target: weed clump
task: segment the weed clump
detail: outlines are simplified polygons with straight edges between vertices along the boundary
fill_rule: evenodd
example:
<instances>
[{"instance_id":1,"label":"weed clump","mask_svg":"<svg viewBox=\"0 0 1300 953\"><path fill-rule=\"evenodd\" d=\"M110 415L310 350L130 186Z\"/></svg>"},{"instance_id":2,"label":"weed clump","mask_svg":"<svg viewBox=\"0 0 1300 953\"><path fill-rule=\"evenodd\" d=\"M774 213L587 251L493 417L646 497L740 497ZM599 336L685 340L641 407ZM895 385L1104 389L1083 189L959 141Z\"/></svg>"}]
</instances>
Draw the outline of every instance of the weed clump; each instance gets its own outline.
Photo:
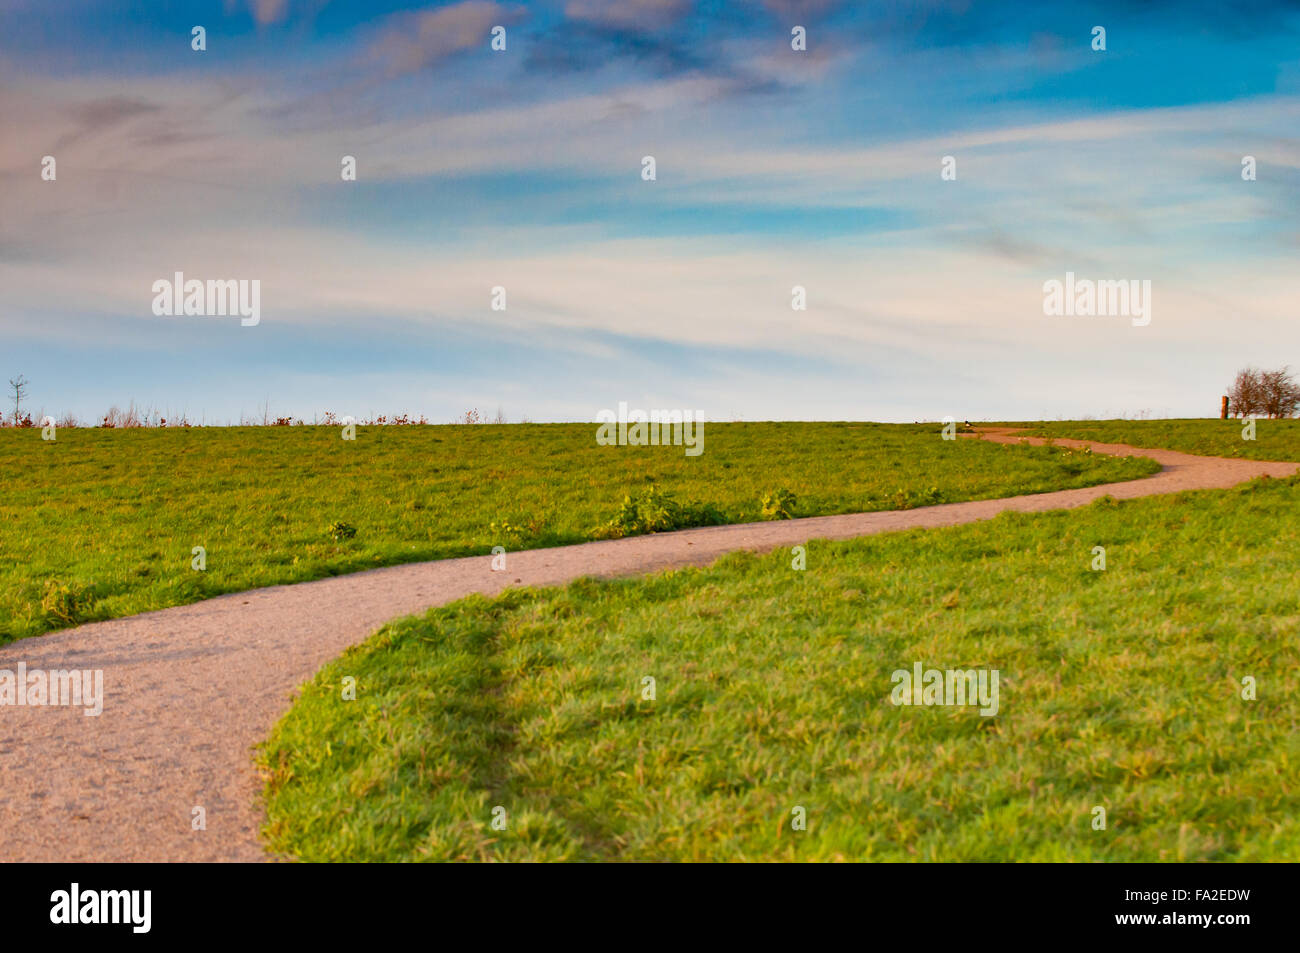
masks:
<instances>
[{"instance_id":1,"label":"weed clump","mask_svg":"<svg viewBox=\"0 0 1300 953\"><path fill-rule=\"evenodd\" d=\"M340 541L355 538L357 532L356 528L342 521L335 521L328 529L329 535L336 541Z\"/></svg>"},{"instance_id":2,"label":"weed clump","mask_svg":"<svg viewBox=\"0 0 1300 953\"><path fill-rule=\"evenodd\" d=\"M546 530L546 520L542 518L521 518L509 517L490 523L490 529L494 539L502 539L516 546L520 546L540 538Z\"/></svg>"},{"instance_id":3,"label":"weed clump","mask_svg":"<svg viewBox=\"0 0 1300 953\"><path fill-rule=\"evenodd\" d=\"M792 492L785 488L781 488L764 496L761 501L761 512L764 520L793 519L797 505L797 498Z\"/></svg>"},{"instance_id":4,"label":"weed clump","mask_svg":"<svg viewBox=\"0 0 1300 953\"><path fill-rule=\"evenodd\" d=\"M908 509L941 504L946 501L944 492L935 485L925 489L906 490L902 488L896 491L892 499L893 509Z\"/></svg>"},{"instance_id":5,"label":"weed clump","mask_svg":"<svg viewBox=\"0 0 1300 953\"><path fill-rule=\"evenodd\" d=\"M726 522L726 518L714 505L693 501L685 503L679 501L670 493L652 485L638 493L626 495L617 514L606 524L604 536L619 537L666 531L696 526L719 525Z\"/></svg>"},{"instance_id":6,"label":"weed clump","mask_svg":"<svg viewBox=\"0 0 1300 953\"><path fill-rule=\"evenodd\" d=\"M42 611L48 623L53 624L73 625L84 619L93 601L93 596L89 590L74 583L65 584L52 579L45 582L41 603Z\"/></svg>"}]
</instances>

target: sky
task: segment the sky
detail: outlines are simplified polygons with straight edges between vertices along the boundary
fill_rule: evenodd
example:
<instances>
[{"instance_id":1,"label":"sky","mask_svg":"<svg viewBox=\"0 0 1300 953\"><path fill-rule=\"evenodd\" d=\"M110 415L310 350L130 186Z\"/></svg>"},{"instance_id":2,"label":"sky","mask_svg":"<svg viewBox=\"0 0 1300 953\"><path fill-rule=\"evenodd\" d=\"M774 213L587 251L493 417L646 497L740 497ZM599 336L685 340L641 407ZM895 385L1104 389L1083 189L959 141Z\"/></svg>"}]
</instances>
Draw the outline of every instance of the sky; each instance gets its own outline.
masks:
<instances>
[{"instance_id":1,"label":"sky","mask_svg":"<svg viewBox=\"0 0 1300 953\"><path fill-rule=\"evenodd\" d=\"M1220 396L1241 366L1300 366L1300 3L1114 3L567 0L541 3L272 0L189 2L0 0L0 378L27 377L31 409L92 419L128 402L207 423L273 416L412 414L445 423L473 408L514 421L592 421L606 407L691 409L709 420L809 419L894 421L1217 415ZM155 315L153 283L181 271L186 278L260 281L261 322L247 327L230 315ZM1120 316L1045 315L1044 282L1077 278L1152 282L1149 325ZM343 179L343 156L356 158L356 181ZM193 27L205 28L206 50L192 49ZM793 28L803 27L807 49L792 50ZM495 26L505 28L505 50L491 49ZM1255 157L1255 180L1242 178L1244 156ZM792 308L794 287L805 288L806 310ZM55 157L55 179L42 178L45 156Z\"/></svg>"}]
</instances>

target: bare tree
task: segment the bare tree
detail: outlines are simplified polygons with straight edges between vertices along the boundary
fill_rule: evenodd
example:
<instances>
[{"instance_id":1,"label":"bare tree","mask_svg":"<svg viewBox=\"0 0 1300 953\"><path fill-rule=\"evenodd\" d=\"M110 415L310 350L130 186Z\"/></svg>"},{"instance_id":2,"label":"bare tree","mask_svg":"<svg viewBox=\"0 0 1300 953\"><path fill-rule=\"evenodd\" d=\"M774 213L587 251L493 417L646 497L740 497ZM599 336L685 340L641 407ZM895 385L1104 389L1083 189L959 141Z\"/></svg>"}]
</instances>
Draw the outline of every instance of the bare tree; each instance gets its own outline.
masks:
<instances>
[{"instance_id":1,"label":"bare tree","mask_svg":"<svg viewBox=\"0 0 1300 953\"><path fill-rule=\"evenodd\" d=\"M1266 371L1250 368L1239 371L1233 384L1228 392L1231 412L1238 416L1266 416L1270 418L1291 417L1300 407L1300 384L1296 381L1287 366L1278 370Z\"/></svg>"},{"instance_id":2,"label":"bare tree","mask_svg":"<svg viewBox=\"0 0 1300 953\"><path fill-rule=\"evenodd\" d=\"M1264 412L1271 418L1283 418L1293 416L1300 405L1300 386L1291 374L1288 365L1278 370L1262 372L1261 383L1263 391Z\"/></svg>"},{"instance_id":3,"label":"bare tree","mask_svg":"<svg viewBox=\"0 0 1300 953\"><path fill-rule=\"evenodd\" d=\"M1247 368L1238 372L1234 381L1228 391L1230 403L1230 412L1239 417L1260 414L1263 407L1263 389L1261 372L1254 368Z\"/></svg>"},{"instance_id":4,"label":"bare tree","mask_svg":"<svg viewBox=\"0 0 1300 953\"><path fill-rule=\"evenodd\" d=\"M20 419L20 407L21 401L27 394L26 388L29 382L21 374L15 379L9 379L9 383L14 392L14 402L15 404L13 416L14 424L17 425Z\"/></svg>"}]
</instances>

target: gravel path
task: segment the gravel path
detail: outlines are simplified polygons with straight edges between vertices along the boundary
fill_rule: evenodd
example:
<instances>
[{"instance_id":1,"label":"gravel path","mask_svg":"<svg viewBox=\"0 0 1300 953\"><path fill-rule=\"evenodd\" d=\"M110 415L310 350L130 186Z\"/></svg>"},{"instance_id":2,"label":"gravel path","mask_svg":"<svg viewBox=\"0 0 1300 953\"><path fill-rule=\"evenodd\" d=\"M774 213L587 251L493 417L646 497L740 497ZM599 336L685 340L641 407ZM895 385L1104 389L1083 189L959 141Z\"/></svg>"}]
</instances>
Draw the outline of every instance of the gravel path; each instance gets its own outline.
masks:
<instances>
[{"instance_id":1,"label":"gravel path","mask_svg":"<svg viewBox=\"0 0 1300 953\"><path fill-rule=\"evenodd\" d=\"M1170 451L1061 440L1058 445L1091 446L1099 453L1149 456L1163 465L1162 472L1147 478L1096 487L916 509L715 527L508 554L506 572L490 572L490 556L403 565L295 585L260 589L122 619L96 623L0 647L0 669L103 669L105 702L98 718L69 707L0 707L0 859L31 861L254 861L268 859L258 840L260 786L251 753L290 704L293 690L327 662L387 621L474 593L494 594L509 585L556 585L583 575L618 576L710 562L731 550L767 550L817 539L840 539L916 527L939 527L986 519L1008 510L1031 512L1082 506L1107 493L1120 499L1192 489L1229 487L1259 475L1290 476L1300 465L1202 457ZM1003 442L1021 440L1008 431L987 431L982 438ZM204 808L207 829L192 830L193 808Z\"/></svg>"}]
</instances>

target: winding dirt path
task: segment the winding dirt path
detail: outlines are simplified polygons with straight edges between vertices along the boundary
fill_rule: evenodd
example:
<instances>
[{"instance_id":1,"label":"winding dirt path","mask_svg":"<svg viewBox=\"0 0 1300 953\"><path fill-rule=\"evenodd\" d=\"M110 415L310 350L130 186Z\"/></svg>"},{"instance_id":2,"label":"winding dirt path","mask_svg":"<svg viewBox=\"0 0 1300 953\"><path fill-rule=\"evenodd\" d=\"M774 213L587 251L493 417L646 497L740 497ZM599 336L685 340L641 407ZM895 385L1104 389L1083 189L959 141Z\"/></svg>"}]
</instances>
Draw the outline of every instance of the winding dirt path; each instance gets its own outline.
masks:
<instances>
[{"instance_id":1,"label":"winding dirt path","mask_svg":"<svg viewBox=\"0 0 1300 953\"><path fill-rule=\"evenodd\" d=\"M1151 456L1164 470L1148 478L1087 488L915 509L714 527L508 554L507 572L490 572L490 556L410 564L289 586L264 588L141 615L92 624L0 647L0 669L103 669L105 702L101 716L87 718L79 708L0 706L0 861L254 861L268 859L258 840L260 786L251 753L290 704L293 691L320 667L387 621L475 593L493 594L510 585L556 585L583 575L618 576L710 562L731 550L765 550L820 539L840 539L917 527L939 527L987 519L1005 511L1033 512L1082 506L1105 494L1120 498L1231 486L1260 475L1290 476L1300 464L1223 459L1089 442L1057 440L1058 445L1092 446L1097 453ZM989 430L980 437L1008 444L1022 439L1009 430ZM206 830L192 830L193 808L206 811Z\"/></svg>"}]
</instances>

